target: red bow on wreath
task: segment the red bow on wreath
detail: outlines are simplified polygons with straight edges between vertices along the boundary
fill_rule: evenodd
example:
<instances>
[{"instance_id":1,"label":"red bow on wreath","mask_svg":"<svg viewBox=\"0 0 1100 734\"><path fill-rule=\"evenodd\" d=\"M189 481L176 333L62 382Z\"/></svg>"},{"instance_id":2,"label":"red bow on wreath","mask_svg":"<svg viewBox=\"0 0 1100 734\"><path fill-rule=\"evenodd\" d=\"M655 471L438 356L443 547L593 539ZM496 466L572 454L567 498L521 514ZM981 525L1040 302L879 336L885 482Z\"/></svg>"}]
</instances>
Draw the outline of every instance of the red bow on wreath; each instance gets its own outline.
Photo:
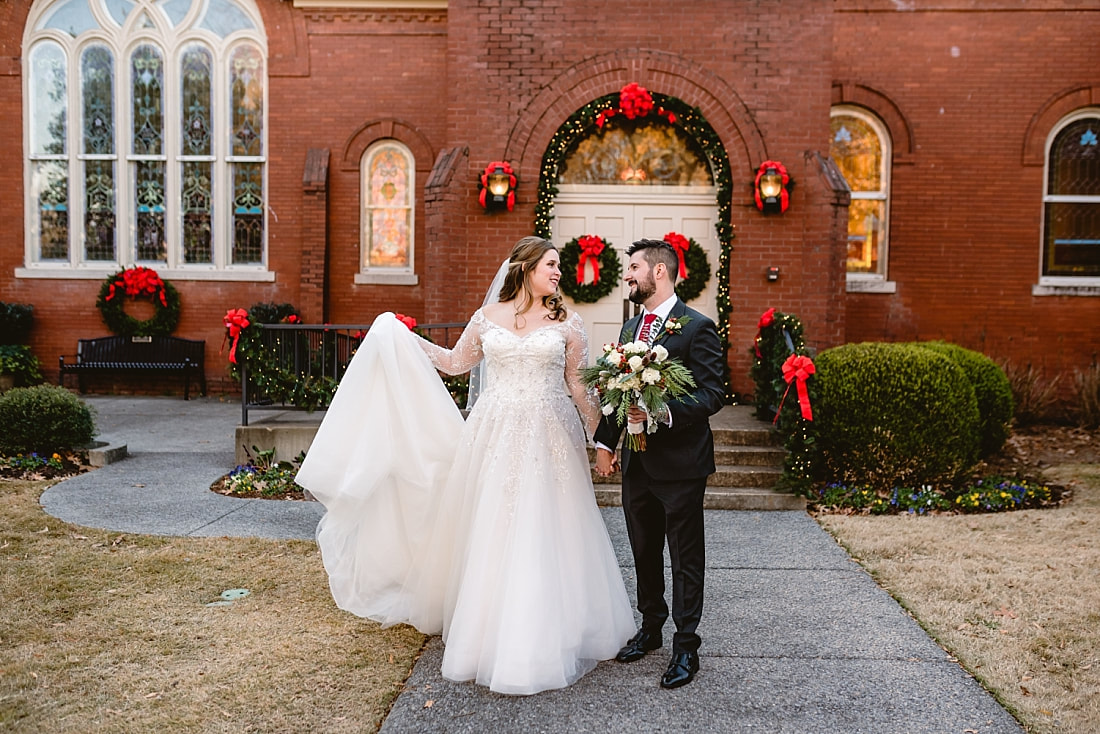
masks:
<instances>
[{"instance_id":1,"label":"red bow on wreath","mask_svg":"<svg viewBox=\"0 0 1100 734\"><path fill-rule=\"evenodd\" d=\"M762 357L759 346L759 343L761 339L761 330L774 322L774 318L775 308L770 308L763 313L758 322L758 331L754 341L755 352L757 359Z\"/></svg>"},{"instance_id":2,"label":"red bow on wreath","mask_svg":"<svg viewBox=\"0 0 1100 734\"><path fill-rule=\"evenodd\" d=\"M145 294L151 297L159 295L159 300L162 306L167 307L167 300L163 281L154 270L141 266L123 270L109 285L109 290L104 300L109 301L113 299L116 294L116 288L121 288L128 297L135 298Z\"/></svg>"},{"instance_id":3,"label":"red bow on wreath","mask_svg":"<svg viewBox=\"0 0 1100 734\"><path fill-rule=\"evenodd\" d=\"M602 111L596 116L596 124L601 129L606 121L618 113L622 113L628 120L648 116L655 106L650 92L633 81L621 89L619 107ZM674 123L676 119L673 113L667 111L660 106L657 110L658 115L666 117L670 123Z\"/></svg>"},{"instance_id":4,"label":"red bow on wreath","mask_svg":"<svg viewBox=\"0 0 1100 734\"><path fill-rule=\"evenodd\" d=\"M593 284L599 283L599 257L604 251L605 243L599 236L587 235L578 238L578 244L581 250L578 262L576 278L578 284L584 284L585 265L590 262L593 269Z\"/></svg>"},{"instance_id":5,"label":"red bow on wreath","mask_svg":"<svg viewBox=\"0 0 1100 734\"><path fill-rule=\"evenodd\" d=\"M690 246L690 241L685 237L675 232L670 232L663 237L664 241L671 245L677 254L679 265L678 274L678 278L682 280L687 277L687 273L685 259L685 254Z\"/></svg>"},{"instance_id":6,"label":"red bow on wreath","mask_svg":"<svg viewBox=\"0 0 1100 734\"><path fill-rule=\"evenodd\" d=\"M487 205L488 177L499 168L509 176L509 189L506 200L506 204L508 211L513 211L515 200L515 189L517 181L514 171L508 162L503 161L490 162L480 177L481 190L479 194L479 203L484 209Z\"/></svg>"},{"instance_id":7,"label":"red bow on wreath","mask_svg":"<svg viewBox=\"0 0 1100 734\"><path fill-rule=\"evenodd\" d=\"M809 357L796 355L792 353L786 360L782 366L783 379L789 384L781 400L773 423L778 421L779 414L792 382L796 383L798 398L802 416L805 420L812 421L813 417L808 392L806 385L806 380L815 373L815 366Z\"/></svg>"},{"instance_id":8,"label":"red bow on wreath","mask_svg":"<svg viewBox=\"0 0 1100 734\"><path fill-rule=\"evenodd\" d=\"M760 180L767 173L768 169L772 169L780 175L782 183L780 195L780 212L786 212L789 206L789 198L788 185L791 181L787 170L783 164L777 161L768 160L763 162L759 167L754 183L754 196L757 209L764 210L764 203L760 191Z\"/></svg>"},{"instance_id":9,"label":"red bow on wreath","mask_svg":"<svg viewBox=\"0 0 1100 734\"><path fill-rule=\"evenodd\" d=\"M399 313L395 313L395 318L402 323L411 331L417 327L417 320L413 317Z\"/></svg>"},{"instance_id":10,"label":"red bow on wreath","mask_svg":"<svg viewBox=\"0 0 1100 734\"><path fill-rule=\"evenodd\" d=\"M223 319L224 324L227 330L226 338L232 338L232 343L229 355L229 361L237 365L236 352L241 332L251 324L247 317L249 313L244 309L229 309ZM224 337L222 347L224 350L225 339Z\"/></svg>"}]
</instances>

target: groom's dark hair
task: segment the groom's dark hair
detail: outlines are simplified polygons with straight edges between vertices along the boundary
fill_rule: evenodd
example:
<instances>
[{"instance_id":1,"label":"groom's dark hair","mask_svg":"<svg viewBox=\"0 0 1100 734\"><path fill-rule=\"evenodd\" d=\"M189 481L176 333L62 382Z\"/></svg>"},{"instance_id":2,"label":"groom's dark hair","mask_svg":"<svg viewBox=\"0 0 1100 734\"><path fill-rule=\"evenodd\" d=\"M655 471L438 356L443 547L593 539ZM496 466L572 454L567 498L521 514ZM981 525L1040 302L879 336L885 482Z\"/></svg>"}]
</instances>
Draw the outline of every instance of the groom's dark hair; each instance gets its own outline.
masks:
<instances>
[{"instance_id":1,"label":"groom's dark hair","mask_svg":"<svg viewBox=\"0 0 1100 734\"><path fill-rule=\"evenodd\" d=\"M675 250L670 244L662 240L642 239L632 243L626 252L628 258L637 252L642 251L644 258L651 268L660 262L665 264L670 281L675 284L678 275L679 261Z\"/></svg>"}]
</instances>

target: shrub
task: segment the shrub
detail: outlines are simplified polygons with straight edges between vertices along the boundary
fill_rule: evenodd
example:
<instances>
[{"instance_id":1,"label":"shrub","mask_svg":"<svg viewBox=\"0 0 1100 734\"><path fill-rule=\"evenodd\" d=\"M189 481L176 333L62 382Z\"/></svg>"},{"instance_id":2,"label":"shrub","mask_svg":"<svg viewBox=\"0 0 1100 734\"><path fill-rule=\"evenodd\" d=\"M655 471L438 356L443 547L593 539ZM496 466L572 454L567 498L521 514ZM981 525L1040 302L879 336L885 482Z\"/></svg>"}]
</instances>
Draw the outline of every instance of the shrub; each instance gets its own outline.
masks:
<instances>
[{"instance_id":1,"label":"shrub","mask_svg":"<svg viewBox=\"0 0 1100 734\"><path fill-rule=\"evenodd\" d=\"M990 358L979 352L941 341L917 343L917 346L933 350L949 358L962 368L973 385L978 406L980 439L979 452L982 458L996 454L1003 446L1010 432L1010 425L1015 409L1010 382L1003 370Z\"/></svg>"},{"instance_id":2,"label":"shrub","mask_svg":"<svg viewBox=\"0 0 1100 734\"><path fill-rule=\"evenodd\" d=\"M977 461L979 413L973 387L962 368L933 350L904 344L866 343L846 345L822 352L816 360L815 444L820 457L814 469L817 481L868 486L876 490L957 483Z\"/></svg>"},{"instance_id":3,"label":"shrub","mask_svg":"<svg viewBox=\"0 0 1100 734\"><path fill-rule=\"evenodd\" d=\"M78 447L89 442L96 433L92 409L77 397L63 388L49 385L39 385L33 387L15 388L0 396L0 425L5 426L0 436L0 453L9 454L36 452L42 454Z\"/></svg>"},{"instance_id":4,"label":"shrub","mask_svg":"<svg viewBox=\"0 0 1100 734\"><path fill-rule=\"evenodd\" d=\"M1088 428L1100 427L1100 364L1095 362L1088 368L1083 370L1077 369L1074 374L1074 384L1076 392L1077 412L1077 420L1081 427Z\"/></svg>"},{"instance_id":5,"label":"shrub","mask_svg":"<svg viewBox=\"0 0 1100 734\"><path fill-rule=\"evenodd\" d=\"M8 374L14 376L14 383L17 388L41 383L43 379L39 369L39 362L27 346L18 344L2 344L0 348L0 374Z\"/></svg>"},{"instance_id":6,"label":"shrub","mask_svg":"<svg viewBox=\"0 0 1100 734\"><path fill-rule=\"evenodd\" d=\"M1054 417L1054 409L1058 402L1058 390L1060 375L1048 379L1031 364L1022 367L1006 361L1003 369L1009 381L1015 406L1015 419L1018 425L1029 425L1051 421Z\"/></svg>"},{"instance_id":7,"label":"shrub","mask_svg":"<svg viewBox=\"0 0 1100 734\"><path fill-rule=\"evenodd\" d=\"M754 360L750 372L755 385L755 415L762 420L773 420L787 385L782 374L782 365L791 353L802 355L806 353L803 337L803 325L796 316L769 309L761 318L759 324L759 335L751 351Z\"/></svg>"},{"instance_id":8,"label":"shrub","mask_svg":"<svg viewBox=\"0 0 1100 734\"><path fill-rule=\"evenodd\" d=\"M27 340L33 324L33 306L28 304L10 303L0 302L0 345L11 345L24 344Z\"/></svg>"}]
</instances>

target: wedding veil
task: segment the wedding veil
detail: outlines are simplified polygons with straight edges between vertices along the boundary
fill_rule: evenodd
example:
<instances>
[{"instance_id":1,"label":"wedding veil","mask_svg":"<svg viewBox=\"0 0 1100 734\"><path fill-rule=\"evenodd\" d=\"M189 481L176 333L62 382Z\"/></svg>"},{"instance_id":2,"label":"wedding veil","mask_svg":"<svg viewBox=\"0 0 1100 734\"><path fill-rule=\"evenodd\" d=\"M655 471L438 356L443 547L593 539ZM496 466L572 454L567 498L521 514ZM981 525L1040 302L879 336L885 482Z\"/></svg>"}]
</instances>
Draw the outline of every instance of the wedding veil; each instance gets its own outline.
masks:
<instances>
[{"instance_id":1,"label":"wedding veil","mask_svg":"<svg viewBox=\"0 0 1100 734\"><path fill-rule=\"evenodd\" d=\"M484 361L483 360L471 369L470 374L467 406L467 410L472 409L476 401L487 385L487 378ZM494 277L489 287L482 304L483 308L490 304L499 302L499 295L510 267L510 259L506 258L501 265Z\"/></svg>"}]
</instances>

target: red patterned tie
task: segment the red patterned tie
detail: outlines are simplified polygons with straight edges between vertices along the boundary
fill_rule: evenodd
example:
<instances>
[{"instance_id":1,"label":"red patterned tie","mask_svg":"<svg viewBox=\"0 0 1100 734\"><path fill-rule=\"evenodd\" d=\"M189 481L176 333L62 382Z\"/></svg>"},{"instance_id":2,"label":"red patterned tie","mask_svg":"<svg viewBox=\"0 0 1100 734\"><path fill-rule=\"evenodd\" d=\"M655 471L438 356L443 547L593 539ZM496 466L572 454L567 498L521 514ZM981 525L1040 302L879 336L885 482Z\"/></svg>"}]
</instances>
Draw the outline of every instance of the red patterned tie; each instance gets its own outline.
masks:
<instances>
[{"instance_id":1,"label":"red patterned tie","mask_svg":"<svg viewBox=\"0 0 1100 734\"><path fill-rule=\"evenodd\" d=\"M643 324L638 337L638 341L648 343L650 329L657 315L653 313L648 313L643 318Z\"/></svg>"}]
</instances>

